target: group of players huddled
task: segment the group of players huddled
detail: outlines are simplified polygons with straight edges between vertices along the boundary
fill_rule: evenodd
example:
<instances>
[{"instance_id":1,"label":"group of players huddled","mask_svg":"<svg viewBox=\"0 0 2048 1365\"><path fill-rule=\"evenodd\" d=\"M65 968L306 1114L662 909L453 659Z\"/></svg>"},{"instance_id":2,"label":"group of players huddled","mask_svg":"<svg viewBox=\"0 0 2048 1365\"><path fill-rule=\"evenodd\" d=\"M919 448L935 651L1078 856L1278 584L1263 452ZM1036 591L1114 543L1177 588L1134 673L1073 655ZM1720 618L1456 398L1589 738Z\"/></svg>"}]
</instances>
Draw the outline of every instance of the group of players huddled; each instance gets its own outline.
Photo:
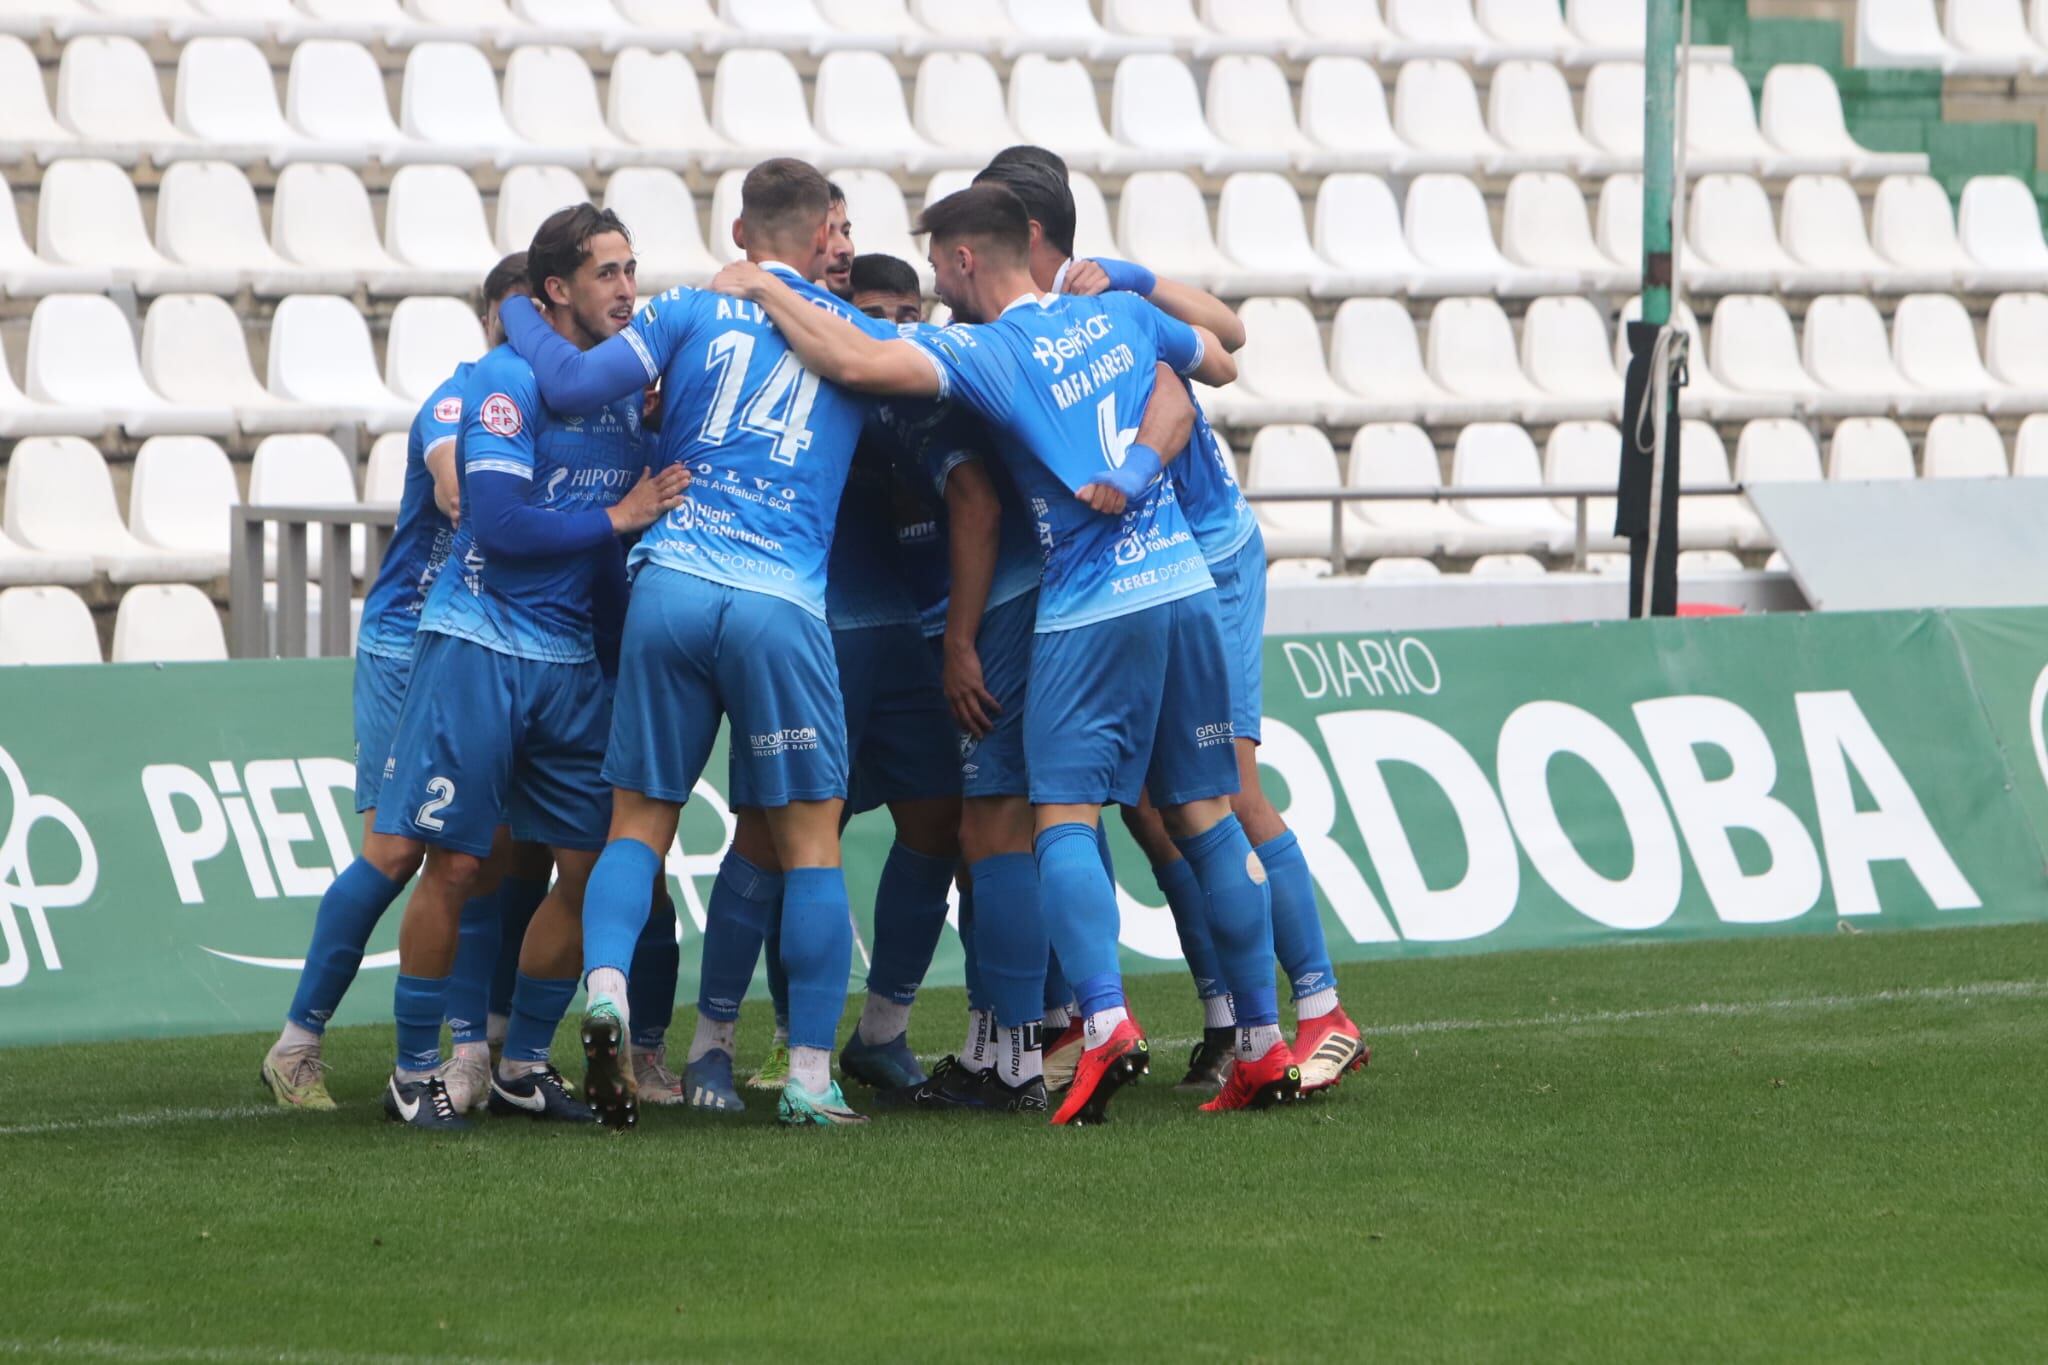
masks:
<instances>
[{"instance_id":1,"label":"group of players huddled","mask_svg":"<svg viewBox=\"0 0 2048 1365\"><path fill-rule=\"evenodd\" d=\"M1190 383L1230 384L1242 325L1217 298L1124 261L1071 259L1076 213L1063 161L1041 148L1013 147L919 222L951 326L924 323L918 272L888 255L855 256L843 195L806 162L770 159L747 174L732 239L744 255L703 290L671 289L638 308L627 225L587 203L561 210L484 282L489 353L450 376L414 420L397 530L363 613L354 688L363 851L324 894L296 996L261 1075L281 1105L331 1109L320 1042L381 915L412 881L399 941L396 1064L382 1099L388 1116L416 1128L463 1129L469 1111L631 1128L641 1102L738 1111L736 1018L765 945L778 1029L753 1086L777 1090L785 1124L863 1124L831 1072L854 946L839 836L850 813L887 806L896 836L879 881L866 1003L838 1066L887 1108L1049 1113L1054 1124L1101 1122L1116 1090L1148 1071L1148 1045L1123 998L1117 904L1100 815L1116 803L1166 895L1206 1016L1182 1086L1215 1111L1262 1107L1335 1085L1370 1054L1339 1001L1307 862L1258 783L1265 547ZM679 1076L665 1048L680 967L664 863L723 720L728 723L733 837L706 908L697 1027ZM926 1073L907 1043L907 1016L940 939L956 882L970 1006L966 1045ZM549 1062L549 1046L580 985L587 990L581 1096ZM1281 1033L1275 958L1295 997L1296 1039Z\"/></svg>"}]
</instances>

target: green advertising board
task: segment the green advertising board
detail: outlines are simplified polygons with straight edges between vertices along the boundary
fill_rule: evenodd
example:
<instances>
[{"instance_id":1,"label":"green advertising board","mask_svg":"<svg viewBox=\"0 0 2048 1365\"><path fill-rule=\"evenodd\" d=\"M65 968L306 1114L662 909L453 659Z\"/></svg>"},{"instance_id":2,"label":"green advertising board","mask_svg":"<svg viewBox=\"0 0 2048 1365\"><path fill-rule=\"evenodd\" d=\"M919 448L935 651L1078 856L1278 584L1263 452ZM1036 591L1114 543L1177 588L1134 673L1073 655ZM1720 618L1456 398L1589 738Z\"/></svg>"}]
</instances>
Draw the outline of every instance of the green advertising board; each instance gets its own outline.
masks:
<instances>
[{"instance_id":1,"label":"green advertising board","mask_svg":"<svg viewBox=\"0 0 2048 1365\"><path fill-rule=\"evenodd\" d=\"M1609 942L2048 918L2048 741L2048 608L1980 612L1836 614L1268 639L1262 758L1268 790L1298 835L1317 883L1337 960ZM0 1043L266 1028L282 1017L320 894L360 841L353 805L347 661L7 669L0 682ZM691 803L667 865L681 919L685 999L691 998L706 898L730 830L720 753ZM1179 959L1171 918L1133 843L1115 834L1126 969L1171 970ZM341 1022L388 1018L397 911L380 928ZM845 862L864 932L890 829L879 813L850 826ZM960 981L958 942L948 934L930 980Z\"/></svg>"}]
</instances>

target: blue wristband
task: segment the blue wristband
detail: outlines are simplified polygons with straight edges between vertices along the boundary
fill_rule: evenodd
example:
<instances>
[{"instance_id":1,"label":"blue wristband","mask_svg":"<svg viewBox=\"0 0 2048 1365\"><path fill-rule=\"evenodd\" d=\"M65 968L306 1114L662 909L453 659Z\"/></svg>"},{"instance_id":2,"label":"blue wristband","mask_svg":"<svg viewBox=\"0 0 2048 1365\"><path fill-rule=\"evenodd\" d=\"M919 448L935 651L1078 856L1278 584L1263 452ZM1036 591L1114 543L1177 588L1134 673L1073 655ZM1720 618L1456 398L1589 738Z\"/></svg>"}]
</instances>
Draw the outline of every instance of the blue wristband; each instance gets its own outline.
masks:
<instances>
[{"instance_id":1,"label":"blue wristband","mask_svg":"<svg viewBox=\"0 0 2048 1365\"><path fill-rule=\"evenodd\" d=\"M1129 292L1148 297L1156 287L1157 278L1154 272L1136 263L1112 258L1092 258L1108 277L1110 289Z\"/></svg>"},{"instance_id":2,"label":"blue wristband","mask_svg":"<svg viewBox=\"0 0 2048 1365\"><path fill-rule=\"evenodd\" d=\"M1157 478L1165 463L1159 452L1149 446L1134 442L1126 450L1123 464L1095 481L1115 488L1128 499L1136 498Z\"/></svg>"}]
</instances>

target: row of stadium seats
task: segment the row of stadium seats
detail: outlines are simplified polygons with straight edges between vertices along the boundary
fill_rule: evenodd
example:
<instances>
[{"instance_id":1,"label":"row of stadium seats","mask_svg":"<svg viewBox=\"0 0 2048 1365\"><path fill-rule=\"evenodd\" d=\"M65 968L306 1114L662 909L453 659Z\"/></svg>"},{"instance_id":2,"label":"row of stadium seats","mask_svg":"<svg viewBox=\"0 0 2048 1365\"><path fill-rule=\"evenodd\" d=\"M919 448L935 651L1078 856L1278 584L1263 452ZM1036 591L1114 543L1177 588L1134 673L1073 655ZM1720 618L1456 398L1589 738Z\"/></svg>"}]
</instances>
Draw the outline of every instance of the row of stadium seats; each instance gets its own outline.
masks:
<instances>
[{"instance_id":1,"label":"row of stadium seats","mask_svg":"<svg viewBox=\"0 0 2048 1365\"><path fill-rule=\"evenodd\" d=\"M1337 309L1326 359L1320 327L1304 302L1289 298L1250 298L1239 309L1248 333L1237 385L1203 394L1206 407L1232 427L1307 420L1341 426L1387 420L1455 423L1513 418L1532 424L1618 415L1627 350L1625 329L1612 329L1589 299L1563 295L1531 301L1519 332L1499 302L1482 296L1440 300L1420 337L1409 310L1390 299L1353 299ZM1985 353L1980 355L1973 320L1955 294L1911 294L1899 301L1889 333L1872 299L1858 294L1826 295L1811 301L1800 337L1782 303L1767 295L1733 295L1719 301L1708 347L1689 308L1680 317L1691 334L1690 383L1681 396L1681 412L1724 422L1764 416L1928 415L1967 410L2014 416L2048 410L2048 293L2003 294L1992 304ZM1623 306L1624 321L1639 315L1639 300Z\"/></svg>"},{"instance_id":2,"label":"row of stadium seats","mask_svg":"<svg viewBox=\"0 0 2048 1365\"><path fill-rule=\"evenodd\" d=\"M208 582L229 572L231 508L243 502L232 463L217 443L202 437L166 436L145 441L132 468L126 519L118 508L111 471L98 449L75 437L29 438L16 445L8 465L6 497L0 508L0 583L84 583L100 575L117 584L150 581ZM406 436L395 432L376 442L366 468L361 499L350 460L327 436L283 433L259 442L248 472L248 502L252 505L308 506L365 503L396 505L405 475ZM321 557L321 531L309 531L309 572L317 574ZM350 566L361 577L365 561L358 542ZM265 568L275 574L274 544Z\"/></svg>"},{"instance_id":3,"label":"row of stadium seats","mask_svg":"<svg viewBox=\"0 0 2048 1365\"><path fill-rule=\"evenodd\" d=\"M340 37L401 47L448 38L507 47L565 44L614 50L624 44L715 52L742 45L821 53L843 50L919 53L961 49L1010 56L1034 53L1107 59L1138 52L1177 51L1205 57L1243 51L1283 51L1298 59L1334 52L1387 58L1446 57L1483 64L1523 56L1580 63L1643 50L1644 0L1566 0L1562 17L1554 0L1476 0L1414 0L1366 0L1103 0L1100 17L1086 0L11 0L0 12L0 30L32 36L108 33L171 37L216 34L294 41L309 37Z\"/></svg>"},{"instance_id":4,"label":"row of stadium seats","mask_svg":"<svg viewBox=\"0 0 2048 1365\"><path fill-rule=\"evenodd\" d=\"M1190 67L1169 54L1128 56L1116 68L1107 127L1098 112L1095 80L1080 62L1029 55L1014 64L1006 93L995 67L980 54L936 53L922 60L908 98L895 66L877 52L834 52L818 66L813 104L795 65L782 52L736 49L718 59L707 113L697 73L683 55L628 48L612 64L605 102L584 59L567 48L523 48L509 58L502 90L484 51L464 43L424 42L408 54L395 121L378 65L367 47L338 40L310 40L293 49L281 103L269 58L246 38L197 38L182 47L169 113L149 53L131 38L96 36L68 42L57 65L55 109L45 101L37 58L21 39L0 37L0 156L46 162L70 156L165 164L192 157L280 165L302 161L519 165L744 167L768 155L799 155L827 169L865 165L913 173L981 164L999 147L1028 140L1056 149L1076 168L1117 173L1147 169L1456 171L1497 175L1532 169L1604 174L1642 164L1644 77L1640 61L1601 62L1586 73L1581 113L1562 70L1544 61L1506 61L1492 72L1484 111L1470 71L1453 60L1419 59L1401 65L1390 100L1378 72L1360 57L1322 57L1306 66L1298 109L1287 75L1269 56L1222 56L1209 65L1205 101ZM1687 88L1688 159L1698 171L1873 174L1926 168L1924 156L1871 153L1848 136L1834 81L1821 66L1781 66L1765 81L1761 123L1745 77L1727 62L1696 62Z\"/></svg>"},{"instance_id":5,"label":"row of stadium seats","mask_svg":"<svg viewBox=\"0 0 2048 1365\"><path fill-rule=\"evenodd\" d=\"M564 167L520 167L505 173L491 214L468 172L453 166L404 166L391 177L380 238L367 188L346 166L295 164L278 174L267 236L256 191L238 167L219 161L178 162L161 175L151 236L133 180L114 162L80 158L51 166L35 198L33 247L11 211L0 212L0 290L17 297L122 285L142 294L250 289L265 296L366 287L374 295L469 291L501 254L523 248L545 215L588 194L581 177ZM1113 229L1100 187L1076 171L1077 250L1144 259L1159 271L1229 296L1298 291L1321 297L1623 291L1639 279L1642 178L1632 173L1609 177L1591 210L1574 179L1555 172L1522 172L1508 183L1497 241L1486 199L1476 182L1446 172L1414 176L1399 203L1391 183L1372 173L1338 173L1322 179L1310 206L1280 173L1240 172L1223 181L1213 231L1202 188L1179 171L1143 171L1125 180ZM1684 258L1689 292L1991 290L2029 287L2048 269L2039 211L2027 185L2015 177L1981 176L1966 184L1958 215L1939 184L1925 175L1890 175L1878 184L1868 225L1856 189L1841 176L1798 175L1785 186L1781 224L1761 183L1744 175L1706 175L1691 190ZM722 174L701 220L696 199L676 172L644 166L613 171L601 194L633 230L645 288L701 283L736 254L727 226L737 214L742 170ZM905 197L883 171L839 171L859 245L922 263ZM951 169L931 177L926 203L967 185L971 172Z\"/></svg>"},{"instance_id":6,"label":"row of stadium seats","mask_svg":"<svg viewBox=\"0 0 2048 1365\"><path fill-rule=\"evenodd\" d=\"M138 584L124 592L116 612L111 653L112 661L140 663L217 660L227 658L225 638L218 611L203 592L187 584ZM43 664L91 664L103 661L98 633L89 606L75 593L61 586L12 587L0 592L0 665Z\"/></svg>"},{"instance_id":7,"label":"row of stadium seats","mask_svg":"<svg viewBox=\"0 0 2048 1365\"><path fill-rule=\"evenodd\" d=\"M1682 486L1695 488L1776 481L1908 479L1916 475L1912 442L1898 425L1885 418L1846 419L1835 427L1824 462L1813 430L1799 421L1776 418L1751 421L1741 431L1732 468L1726 446L1712 425L1687 420L1681 434ZM1350 558L1468 556L1514 552L1559 555L1571 553L1576 535L1574 499L1505 498L1488 500L1368 501L1348 505L1345 520L1345 550ZM1437 448L1425 430L1410 423L1375 423L1358 430L1343 468L1326 434L1316 426L1282 425L1263 428L1252 442L1246 486L1250 491L1347 487L1393 491L1444 489ZM1457 438L1448 488L1615 487L1622 439L1618 428L1604 420L1564 423L1552 430L1540 457L1533 437L1519 425L1486 422L1466 426ZM1938 416L1928 429L1921 463L1928 478L2006 478L2007 449L1995 425L1979 414ZM1739 496L1708 494L1685 498L1680 515L1680 541L1686 548L1756 551L1771 548L1768 531ZM1332 520L1327 503L1257 503L1269 555L1279 558L1328 555ZM2021 425L2011 475L2048 478L2048 415L2035 415ZM1609 553L1622 546L1613 535L1613 498L1588 499L1589 547Z\"/></svg>"},{"instance_id":8,"label":"row of stadium seats","mask_svg":"<svg viewBox=\"0 0 2048 1365\"><path fill-rule=\"evenodd\" d=\"M1476 556L1462 574L1448 572L1434 560L1411 556L1386 556L1370 561L1361 577L1379 584L1469 580L1492 581L1578 576L1574 570L1551 570L1544 561L1528 553L1512 552ZM1750 567L1731 550L1682 550L1677 558L1680 581L1744 572ZM1327 558L1298 557L1276 560L1269 565L1269 583L1298 583L1329 579L1335 571ZM1589 553L1585 572L1601 577L1626 578L1630 572L1628 554L1620 552ZM1782 555L1773 553L1764 567L1781 571L1787 567Z\"/></svg>"},{"instance_id":9,"label":"row of stadium seats","mask_svg":"<svg viewBox=\"0 0 2048 1365\"><path fill-rule=\"evenodd\" d=\"M1856 65L1877 68L1934 68L1950 74L2003 76L2048 73L2048 0L1946 0L1938 17L1936 0L1858 0L1855 36Z\"/></svg>"}]
</instances>

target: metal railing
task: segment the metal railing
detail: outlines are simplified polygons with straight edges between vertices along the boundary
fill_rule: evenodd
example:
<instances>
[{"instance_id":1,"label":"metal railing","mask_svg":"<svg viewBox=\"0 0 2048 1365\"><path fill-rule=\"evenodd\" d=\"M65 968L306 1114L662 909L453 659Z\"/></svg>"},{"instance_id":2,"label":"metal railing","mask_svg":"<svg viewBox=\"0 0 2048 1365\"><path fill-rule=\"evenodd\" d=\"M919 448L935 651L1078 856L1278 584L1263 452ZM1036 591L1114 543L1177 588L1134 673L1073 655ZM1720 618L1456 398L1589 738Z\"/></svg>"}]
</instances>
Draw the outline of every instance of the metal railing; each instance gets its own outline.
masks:
<instances>
[{"instance_id":1,"label":"metal railing","mask_svg":"<svg viewBox=\"0 0 2048 1365\"><path fill-rule=\"evenodd\" d=\"M359 528L364 540L364 583L374 581L397 518L395 505L342 504L297 506L237 505L231 509L230 618L230 656L238 659L271 656L264 597L267 524L276 523L276 571L277 655L288 658L305 657L308 644L309 528L325 526L319 580L321 595L319 654L324 657L350 655L353 584L353 545Z\"/></svg>"},{"instance_id":2,"label":"metal railing","mask_svg":"<svg viewBox=\"0 0 2048 1365\"><path fill-rule=\"evenodd\" d=\"M1414 488L1301 488L1244 491L1249 503L1329 503L1331 536L1329 556L1334 574L1343 575L1348 559L1345 548L1346 506L1353 503L1380 502L1452 502L1498 500L1573 500L1575 531L1572 567L1582 569L1586 566L1589 540L1588 503L1595 498L1614 499L1617 490L1610 486L1542 486L1481 488L1430 486ZM1682 488L1681 498L1741 495L1745 486L1736 483Z\"/></svg>"}]
</instances>

